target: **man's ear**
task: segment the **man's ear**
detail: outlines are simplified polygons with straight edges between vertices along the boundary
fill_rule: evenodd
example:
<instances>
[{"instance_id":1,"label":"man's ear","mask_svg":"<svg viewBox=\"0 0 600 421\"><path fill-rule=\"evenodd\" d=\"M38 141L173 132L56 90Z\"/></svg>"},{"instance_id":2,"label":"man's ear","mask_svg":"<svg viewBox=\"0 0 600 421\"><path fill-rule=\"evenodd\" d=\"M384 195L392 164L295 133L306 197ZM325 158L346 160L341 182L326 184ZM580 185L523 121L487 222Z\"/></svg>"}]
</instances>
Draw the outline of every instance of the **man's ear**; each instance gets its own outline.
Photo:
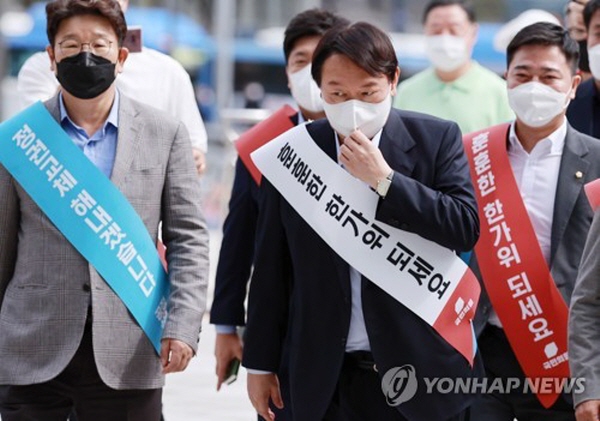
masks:
<instances>
[{"instance_id":1,"label":"man's ear","mask_svg":"<svg viewBox=\"0 0 600 421\"><path fill-rule=\"evenodd\" d=\"M46 47L46 51L49 57L50 63L50 68L53 73L56 73L55 56L53 47L50 45L49 45Z\"/></svg>"},{"instance_id":2,"label":"man's ear","mask_svg":"<svg viewBox=\"0 0 600 421\"><path fill-rule=\"evenodd\" d=\"M123 70L124 64L127 59L129 54L129 50L125 47L121 47L119 50L118 60L116 68L116 72L121 73Z\"/></svg>"},{"instance_id":3,"label":"man's ear","mask_svg":"<svg viewBox=\"0 0 600 421\"><path fill-rule=\"evenodd\" d=\"M399 67L397 67L395 73L394 78L391 85L391 95L394 96L396 95L397 91L397 86L399 81L399 77L401 73L401 71Z\"/></svg>"}]
</instances>

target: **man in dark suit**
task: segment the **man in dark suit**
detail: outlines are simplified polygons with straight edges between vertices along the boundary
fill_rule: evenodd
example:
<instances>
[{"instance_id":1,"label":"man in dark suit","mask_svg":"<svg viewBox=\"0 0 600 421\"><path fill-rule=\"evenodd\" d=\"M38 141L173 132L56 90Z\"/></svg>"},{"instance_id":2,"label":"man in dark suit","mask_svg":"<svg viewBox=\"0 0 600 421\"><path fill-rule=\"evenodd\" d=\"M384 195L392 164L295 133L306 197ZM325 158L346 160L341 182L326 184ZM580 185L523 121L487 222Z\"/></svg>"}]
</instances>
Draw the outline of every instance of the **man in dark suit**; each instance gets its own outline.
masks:
<instances>
[{"instance_id":1,"label":"man in dark suit","mask_svg":"<svg viewBox=\"0 0 600 421\"><path fill-rule=\"evenodd\" d=\"M587 45L591 74L594 76L585 81L578 87L576 96L571 102L567 111L567 118L572 127L581 132L596 138L600 138L600 0L591 0L586 5L583 11L584 22L588 32Z\"/></svg>"},{"instance_id":2,"label":"man in dark suit","mask_svg":"<svg viewBox=\"0 0 600 421\"><path fill-rule=\"evenodd\" d=\"M249 396L258 413L269 420L274 419L267 406L270 398L276 406L282 406L276 374L281 356L287 354L292 412L295 421L334 420L459 420L470 403L469 397L462 394L428 393L423 377L470 378L476 376L479 360L475 359L475 369L428 324L365 277L340 257L289 204L267 179L261 186L262 199L257 234L257 251L250 291L243 364L249 369L248 382ZM470 250L474 245L479 233L476 206L459 130L456 124L421 114L392 109L391 104L398 80L399 70L395 52L387 35L373 25L359 23L333 29L324 35L313 57L312 74L322 92L327 119L311 123L307 127L310 137L330 158L342 165L350 174L376 190L379 196L376 217L378 221L414 234L456 251ZM413 398L398 406L387 405L380 378L390 369L407 364L414 366L419 385Z\"/></svg>"},{"instance_id":3,"label":"man in dark suit","mask_svg":"<svg viewBox=\"0 0 600 421\"><path fill-rule=\"evenodd\" d=\"M256 224L258 217L258 192L259 188L241 159L237 159L236 170L229 206L229 212L223 227L223 237L216 274L214 298L211 308L211 323L216 325L217 333L215 352L217 363L218 389L223 382L227 368L235 358L242 360L242 342L236 331L236 327L245 325L245 311L244 306L254 253ZM286 28L283 48L286 61L286 72L288 76L290 89L298 105L299 112L291 118L294 124L325 117L319 90L310 74L312 56L315 48L324 33L333 26L348 23L345 19L323 9L310 9L299 14L292 19Z\"/></svg>"},{"instance_id":4,"label":"man in dark suit","mask_svg":"<svg viewBox=\"0 0 600 421\"><path fill-rule=\"evenodd\" d=\"M554 282L559 293L558 297L566 320L566 307L572 294L585 241L593 215L584 191L584 185L600 176L600 142L573 129L565 117L566 104L574 97L580 81L577 73L578 45L561 26L548 23L537 23L521 30L508 46L506 76L510 103L517 117L507 130L505 139L509 162L522 200L535 234L534 242L538 243L544 267L553 277L539 276L529 282ZM531 334L526 328L513 334L518 340L509 341L510 332L503 326L515 319L515 313L503 314L493 308L486 294L482 294L476 320L480 348L489 382L511 378L520 379L522 386L526 376L523 361L516 359L520 352L531 353L525 346L526 340ZM531 390L525 391L521 388L517 393L485 393L472 407L471 416L478 420L494 421L531 420L575 420L571 397L559 390L552 390L559 396L550 407L545 407ZM496 272L484 277L485 285L507 284L506 279ZM524 267L531 264L534 249L519 251ZM529 315L524 310L516 314L517 319L526 319ZM557 314L556 307L549 306L540 310ZM478 262L473 258L472 265L475 272L479 274ZM496 179L495 184L512 182L508 179ZM547 291L550 285L542 285ZM525 222L520 221L520 230Z\"/></svg>"}]
</instances>

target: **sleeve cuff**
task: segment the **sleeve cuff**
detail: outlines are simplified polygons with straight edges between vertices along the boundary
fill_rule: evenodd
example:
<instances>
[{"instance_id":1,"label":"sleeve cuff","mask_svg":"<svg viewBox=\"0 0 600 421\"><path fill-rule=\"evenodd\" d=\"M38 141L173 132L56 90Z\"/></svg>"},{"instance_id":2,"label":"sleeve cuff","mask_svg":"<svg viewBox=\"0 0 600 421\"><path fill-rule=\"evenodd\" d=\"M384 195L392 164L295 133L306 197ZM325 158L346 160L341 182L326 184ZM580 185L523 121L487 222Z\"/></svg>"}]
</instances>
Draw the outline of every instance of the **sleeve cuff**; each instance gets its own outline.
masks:
<instances>
[{"instance_id":1,"label":"sleeve cuff","mask_svg":"<svg viewBox=\"0 0 600 421\"><path fill-rule=\"evenodd\" d=\"M217 334L232 334L236 333L236 326L228 325L215 325L215 329Z\"/></svg>"}]
</instances>

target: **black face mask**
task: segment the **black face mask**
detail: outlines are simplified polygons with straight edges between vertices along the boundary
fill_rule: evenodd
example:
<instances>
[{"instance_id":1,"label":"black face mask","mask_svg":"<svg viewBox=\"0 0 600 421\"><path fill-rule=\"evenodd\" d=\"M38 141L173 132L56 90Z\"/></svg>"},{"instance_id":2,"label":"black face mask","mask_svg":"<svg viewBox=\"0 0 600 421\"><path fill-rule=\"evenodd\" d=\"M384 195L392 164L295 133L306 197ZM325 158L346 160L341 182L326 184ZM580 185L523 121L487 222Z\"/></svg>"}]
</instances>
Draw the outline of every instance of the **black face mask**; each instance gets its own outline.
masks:
<instances>
[{"instance_id":1,"label":"black face mask","mask_svg":"<svg viewBox=\"0 0 600 421\"><path fill-rule=\"evenodd\" d=\"M102 57L93 54L87 51L82 51L77 55L65 58L57 63L57 78L63 88L68 92L74 96L81 99L89 99L94 98L106 91L115 80L115 70L116 64Z\"/></svg>"},{"instance_id":2,"label":"black face mask","mask_svg":"<svg viewBox=\"0 0 600 421\"><path fill-rule=\"evenodd\" d=\"M590 72L589 61L587 46L587 40L581 40L583 41L578 41L579 47L580 56L579 59L579 66L578 66L580 70L586 72Z\"/></svg>"}]
</instances>

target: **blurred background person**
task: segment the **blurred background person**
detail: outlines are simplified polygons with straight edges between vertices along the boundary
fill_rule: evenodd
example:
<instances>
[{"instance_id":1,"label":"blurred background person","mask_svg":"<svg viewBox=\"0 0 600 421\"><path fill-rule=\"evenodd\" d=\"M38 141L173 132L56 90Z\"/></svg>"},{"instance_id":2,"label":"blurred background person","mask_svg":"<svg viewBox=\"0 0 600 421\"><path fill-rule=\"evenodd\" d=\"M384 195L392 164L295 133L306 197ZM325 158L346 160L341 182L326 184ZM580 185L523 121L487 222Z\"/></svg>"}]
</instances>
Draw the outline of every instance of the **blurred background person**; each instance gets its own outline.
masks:
<instances>
[{"instance_id":1,"label":"blurred background person","mask_svg":"<svg viewBox=\"0 0 600 421\"><path fill-rule=\"evenodd\" d=\"M587 47L583 47L588 53L591 72L593 77L585 81L578 87L575 99L570 104L567 111L567 118L572 126L583 133L590 135L596 138L600 138L600 23L600 0L591 0L586 5L583 11L584 20L587 36Z\"/></svg>"},{"instance_id":2,"label":"blurred background person","mask_svg":"<svg viewBox=\"0 0 600 421\"><path fill-rule=\"evenodd\" d=\"M477 27L473 5L465 0L432 0L425 8L423 19L427 54L432 66L399 84L395 104L398 108L426 113L456 122L464 134L512 119L514 115L508 104L505 83L500 77L471 59L473 48L477 38Z\"/></svg>"},{"instance_id":3,"label":"blurred background person","mask_svg":"<svg viewBox=\"0 0 600 421\"><path fill-rule=\"evenodd\" d=\"M580 50L579 70L583 81L588 80L592 75L590 69L587 44L588 30L584 20L583 11L588 0L572 0L565 6L564 23L566 28L571 38L578 42Z\"/></svg>"}]
</instances>

